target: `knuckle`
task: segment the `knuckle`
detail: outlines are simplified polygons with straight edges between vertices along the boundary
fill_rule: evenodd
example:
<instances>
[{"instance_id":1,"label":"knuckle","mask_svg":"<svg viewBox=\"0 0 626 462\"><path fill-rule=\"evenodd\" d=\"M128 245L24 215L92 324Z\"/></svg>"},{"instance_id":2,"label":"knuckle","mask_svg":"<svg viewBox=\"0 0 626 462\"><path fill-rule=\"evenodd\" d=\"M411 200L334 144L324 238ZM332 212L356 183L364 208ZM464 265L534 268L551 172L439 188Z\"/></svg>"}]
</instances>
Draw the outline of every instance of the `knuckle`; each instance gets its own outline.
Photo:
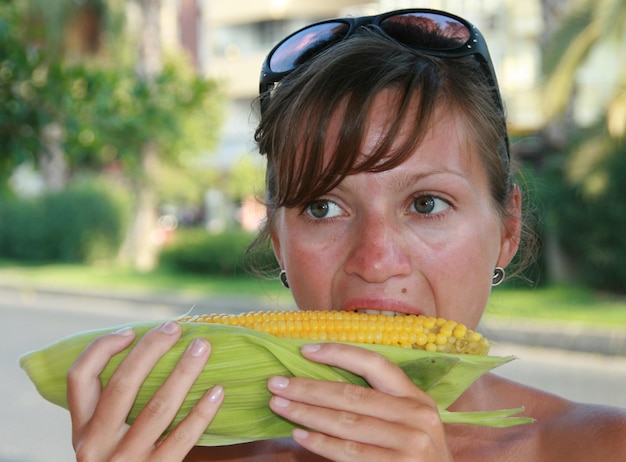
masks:
<instances>
[{"instance_id":1,"label":"knuckle","mask_svg":"<svg viewBox=\"0 0 626 462\"><path fill-rule=\"evenodd\" d=\"M343 445L343 452L345 456L351 459L360 459L363 454L364 450L364 446L360 443L351 440L349 441L345 441Z\"/></svg>"},{"instance_id":2,"label":"knuckle","mask_svg":"<svg viewBox=\"0 0 626 462\"><path fill-rule=\"evenodd\" d=\"M77 386L82 380L82 372L79 363L74 363L67 372L66 376L66 380L68 388L71 389Z\"/></svg>"},{"instance_id":3,"label":"knuckle","mask_svg":"<svg viewBox=\"0 0 626 462\"><path fill-rule=\"evenodd\" d=\"M432 407L424 407L421 411L421 417L422 421L427 428L431 429L440 428L442 424L440 415L437 409Z\"/></svg>"},{"instance_id":4,"label":"knuckle","mask_svg":"<svg viewBox=\"0 0 626 462\"><path fill-rule=\"evenodd\" d=\"M351 426L356 424L361 420L359 415L356 414L351 412L345 411L340 411L337 418L340 424L347 426Z\"/></svg>"},{"instance_id":5,"label":"knuckle","mask_svg":"<svg viewBox=\"0 0 626 462\"><path fill-rule=\"evenodd\" d=\"M167 411L168 407L167 402L161 399L156 396L153 396L144 407L143 411L148 417L152 416L153 417L157 417L163 414Z\"/></svg>"},{"instance_id":6,"label":"knuckle","mask_svg":"<svg viewBox=\"0 0 626 462\"><path fill-rule=\"evenodd\" d=\"M377 370L380 369L384 370L391 368L397 368L398 366L394 364L391 360L384 356L376 352L371 359L373 368Z\"/></svg>"},{"instance_id":7,"label":"knuckle","mask_svg":"<svg viewBox=\"0 0 626 462\"><path fill-rule=\"evenodd\" d=\"M425 453L430 448L432 441L428 434L422 432L418 432L413 434L410 438L411 443L411 447L415 449L417 453Z\"/></svg>"},{"instance_id":8,"label":"knuckle","mask_svg":"<svg viewBox=\"0 0 626 462\"><path fill-rule=\"evenodd\" d=\"M174 371L176 375L182 378L194 377L198 376L203 369L199 366L195 360L196 358L186 356L181 357L181 358L176 365Z\"/></svg>"},{"instance_id":9,"label":"knuckle","mask_svg":"<svg viewBox=\"0 0 626 462\"><path fill-rule=\"evenodd\" d=\"M213 403L209 402L206 400L200 400L190 411L187 418L197 419L203 422L210 422L214 418L215 414L215 410L211 407Z\"/></svg>"},{"instance_id":10,"label":"knuckle","mask_svg":"<svg viewBox=\"0 0 626 462\"><path fill-rule=\"evenodd\" d=\"M196 441L192 441L192 434L188 431L183 428L176 427L171 433L169 437L173 439L177 444L185 446L192 444Z\"/></svg>"},{"instance_id":11,"label":"knuckle","mask_svg":"<svg viewBox=\"0 0 626 462\"><path fill-rule=\"evenodd\" d=\"M129 392L132 389L131 384L131 378L123 374L119 374L115 373L109 380L103 390L108 394L116 396L122 396Z\"/></svg>"},{"instance_id":12,"label":"knuckle","mask_svg":"<svg viewBox=\"0 0 626 462\"><path fill-rule=\"evenodd\" d=\"M358 385L352 384L348 384L344 387L343 394L346 399L350 401L360 401L369 399L371 393L370 389Z\"/></svg>"}]
</instances>

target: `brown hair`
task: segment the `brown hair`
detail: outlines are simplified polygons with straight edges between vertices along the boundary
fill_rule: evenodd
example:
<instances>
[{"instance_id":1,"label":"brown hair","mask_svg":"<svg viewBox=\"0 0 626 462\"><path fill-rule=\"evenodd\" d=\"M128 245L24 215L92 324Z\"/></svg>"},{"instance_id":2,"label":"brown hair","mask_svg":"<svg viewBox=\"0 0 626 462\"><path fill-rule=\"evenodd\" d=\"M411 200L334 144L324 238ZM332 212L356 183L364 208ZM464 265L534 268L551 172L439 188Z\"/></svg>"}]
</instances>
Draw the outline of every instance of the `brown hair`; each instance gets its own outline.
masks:
<instances>
[{"instance_id":1,"label":"brown hair","mask_svg":"<svg viewBox=\"0 0 626 462\"><path fill-rule=\"evenodd\" d=\"M473 57L457 58L438 58L422 54L366 28L361 28L359 32L315 57L280 82L267 98L264 111L255 136L261 155L267 155L266 189L267 221L256 242L267 241L276 209L280 207L302 207L336 187L346 176L360 172L384 171L400 164L409 157L424 136L434 116L436 107L443 103L448 108L461 114L469 129L471 140L483 162L488 174L493 200L502 217L507 215L513 175L507 155L501 155L508 142L502 110L494 97L494 91L477 60ZM374 97L385 89L393 89L397 106L389 120L388 129L370 156L361 156L361 146L366 134L368 116ZM331 118L339 110L343 116L333 155L324 157L325 142ZM409 117L415 117L414 129L399 147L390 150ZM416 96L419 102L416 114L409 111Z\"/></svg>"}]
</instances>

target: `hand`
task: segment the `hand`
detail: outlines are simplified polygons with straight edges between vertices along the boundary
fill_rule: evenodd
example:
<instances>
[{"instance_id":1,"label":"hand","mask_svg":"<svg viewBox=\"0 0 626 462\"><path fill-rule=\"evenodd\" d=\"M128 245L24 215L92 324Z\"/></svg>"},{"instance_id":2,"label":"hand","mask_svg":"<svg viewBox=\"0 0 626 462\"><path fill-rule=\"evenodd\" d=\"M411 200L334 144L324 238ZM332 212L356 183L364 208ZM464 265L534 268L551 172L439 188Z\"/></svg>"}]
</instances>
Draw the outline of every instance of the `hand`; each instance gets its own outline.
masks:
<instances>
[{"instance_id":1,"label":"hand","mask_svg":"<svg viewBox=\"0 0 626 462\"><path fill-rule=\"evenodd\" d=\"M136 336L132 329L126 329L100 337L88 346L68 373L68 399L72 425L72 438L78 461L100 461L123 460L141 461L154 460L181 461L194 445L214 417L223 399L223 389L217 386L208 391L198 402L186 418L177 425L165 439L158 440L175 416L189 389L203 368L210 354L210 345L204 338L192 341L170 375L140 413L132 425L124 423L141 385L157 361L176 343L182 332L180 325L174 322L168 322L148 332L129 353L113 374L106 387L102 389L100 375L112 357L130 345Z\"/></svg>"},{"instance_id":2,"label":"hand","mask_svg":"<svg viewBox=\"0 0 626 462\"><path fill-rule=\"evenodd\" d=\"M435 403L428 395L415 386L399 367L379 354L360 348L348 345L329 343L303 346L302 355L311 360L345 369L363 377L373 388L368 388L352 384L329 382L303 378L272 377L267 386L274 395L270 401L272 411L313 431L297 429L293 431L293 439L302 446L310 451L335 461L361 461L366 460L387 461L453 461L447 445L444 429Z\"/></svg>"}]
</instances>

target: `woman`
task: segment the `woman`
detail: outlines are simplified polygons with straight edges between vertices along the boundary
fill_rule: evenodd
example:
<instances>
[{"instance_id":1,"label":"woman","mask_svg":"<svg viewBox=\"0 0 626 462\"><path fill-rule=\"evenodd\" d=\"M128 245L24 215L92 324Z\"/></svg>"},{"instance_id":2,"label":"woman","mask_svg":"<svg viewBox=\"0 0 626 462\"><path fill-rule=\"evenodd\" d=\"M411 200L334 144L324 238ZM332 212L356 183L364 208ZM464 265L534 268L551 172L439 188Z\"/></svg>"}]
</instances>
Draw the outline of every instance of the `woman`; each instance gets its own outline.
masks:
<instances>
[{"instance_id":1,"label":"woman","mask_svg":"<svg viewBox=\"0 0 626 462\"><path fill-rule=\"evenodd\" d=\"M281 277L300 309L380 310L393 314L423 314L453 319L475 329L485 308L492 284L500 281L522 242L521 191L513 182L503 111L488 53L479 33L464 20L442 12L406 10L375 17L325 22L308 27L283 41L268 55L261 78L261 120L256 137L261 153L267 156L268 221L259 239L271 239L281 269ZM74 439L78 460L191 460L484 461L601 460L626 456L626 414L621 410L578 404L488 374L479 380L452 406L455 411L525 407L525 414L536 419L534 424L506 429L443 425L433 401L410 381L400 369L372 352L342 344L307 345L301 352L307 359L344 368L365 377L371 388L299 378L271 377L267 386L274 395L269 404L276 413L311 430L295 430L291 440L265 441L227 447L190 449L216 413L226 391L217 386L208 391L185 420L165 440L155 443L174 415L187 390L211 354L209 342L195 339L171 376L131 427L123 423L137 390L152 365L173 345L181 332L177 323L168 323L144 336L102 391L98 376L111 357L131 343L135 332L128 330L99 338L85 352L67 377Z\"/></svg>"}]
</instances>

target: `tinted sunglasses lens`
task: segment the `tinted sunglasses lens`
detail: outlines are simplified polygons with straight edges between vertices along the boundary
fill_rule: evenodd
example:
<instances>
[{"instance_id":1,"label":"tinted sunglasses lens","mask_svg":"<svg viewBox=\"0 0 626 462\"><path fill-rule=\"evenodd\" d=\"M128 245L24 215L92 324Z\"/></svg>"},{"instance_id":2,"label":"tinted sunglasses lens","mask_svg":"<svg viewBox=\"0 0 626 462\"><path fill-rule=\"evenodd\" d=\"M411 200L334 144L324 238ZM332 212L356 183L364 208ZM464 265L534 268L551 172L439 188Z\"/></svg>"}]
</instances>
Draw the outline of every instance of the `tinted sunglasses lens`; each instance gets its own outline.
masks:
<instances>
[{"instance_id":1,"label":"tinted sunglasses lens","mask_svg":"<svg viewBox=\"0 0 626 462\"><path fill-rule=\"evenodd\" d=\"M453 49L463 45L470 39L471 31L467 25L460 21L444 15L433 13L406 13L390 16L380 21L380 28L390 36L404 44L424 49L441 50Z\"/></svg>"},{"instance_id":2,"label":"tinted sunglasses lens","mask_svg":"<svg viewBox=\"0 0 626 462\"><path fill-rule=\"evenodd\" d=\"M288 38L275 50L270 59L269 64L271 70L276 73L292 71L311 57L343 39L349 31L349 24L341 22L327 22L320 24L314 25L303 30Z\"/></svg>"}]
</instances>

